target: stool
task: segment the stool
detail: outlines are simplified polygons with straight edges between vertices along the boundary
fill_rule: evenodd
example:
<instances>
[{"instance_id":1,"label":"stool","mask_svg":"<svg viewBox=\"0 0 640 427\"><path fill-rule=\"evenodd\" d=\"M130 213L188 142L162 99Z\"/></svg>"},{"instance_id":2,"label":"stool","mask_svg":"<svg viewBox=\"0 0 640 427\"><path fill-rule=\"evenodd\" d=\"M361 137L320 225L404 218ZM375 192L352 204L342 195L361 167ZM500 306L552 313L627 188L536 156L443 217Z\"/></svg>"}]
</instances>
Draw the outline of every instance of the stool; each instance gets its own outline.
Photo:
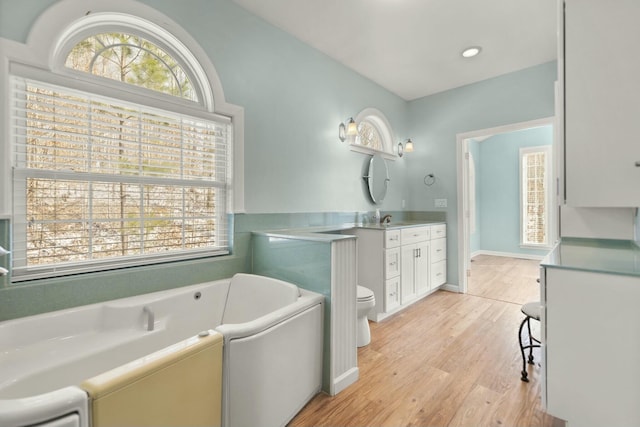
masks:
<instances>
[{"instance_id":1,"label":"stool","mask_svg":"<svg viewBox=\"0 0 640 427\"><path fill-rule=\"evenodd\" d=\"M534 364L533 352L533 348L540 348L540 341L532 336L531 331L530 320L533 319L540 321L540 317L541 305L539 301L526 303L522 306L521 310L525 317L520 326L519 331L519 343L522 356L523 365L521 375L521 380L525 382L529 382L525 363ZM522 334L525 324L526 324L529 337L529 345L524 345ZM529 352L528 358L524 355L527 348Z\"/></svg>"}]
</instances>

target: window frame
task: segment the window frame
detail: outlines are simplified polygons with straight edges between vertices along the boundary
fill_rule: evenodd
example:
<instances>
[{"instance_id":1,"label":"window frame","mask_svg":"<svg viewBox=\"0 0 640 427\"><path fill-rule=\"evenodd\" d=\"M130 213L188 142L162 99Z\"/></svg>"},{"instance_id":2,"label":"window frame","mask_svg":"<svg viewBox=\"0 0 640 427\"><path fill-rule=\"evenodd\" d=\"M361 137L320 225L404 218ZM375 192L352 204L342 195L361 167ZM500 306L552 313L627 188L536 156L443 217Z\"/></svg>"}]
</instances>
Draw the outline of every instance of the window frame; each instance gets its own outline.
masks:
<instances>
[{"instance_id":1,"label":"window frame","mask_svg":"<svg viewBox=\"0 0 640 427\"><path fill-rule=\"evenodd\" d=\"M230 253L233 246L233 221L229 214L236 212L244 212L243 156L244 114L242 107L227 103L215 69L202 49L191 37L168 17L147 6L126 0L116 0L110 5L99 5L87 16L85 0L71 0L55 4L45 11L32 27L26 44L0 38L0 94L4 101L0 103L0 119L4 125L2 134L6 142L0 149L3 158L0 162L3 195L0 199L0 215L13 219L14 203L12 193L12 148L13 144L10 118L12 110L10 103L12 89L9 83L12 75L42 81L46 83L117 99L155 109L160 102L164 109L175 113L208 120L225 120L231 123L228 143L226 208L224 212L216 212L216 217L226 217L228 244L226 250L203 255L179 254L154 260L142 258L100 269L99 271L132 266L141 266L178 260L216 256ZM191 80L198 89L196 102L71 69L65 66L66 56L75 44L92 34L116 31L126 32L145 38L173 56L188 73ZM18 280L49 278L68 274L46 273L39 276L29 276ZM156 29L161 38L140 29ZM181 55L176 55L176 43L183 47ZM126 17L124 26L116 24L122 17ZM92 272L97 271L93 267L84 269ZM184 57L195 63L185 63ZM144 25L132 27L144 21ZM172 29L171 33L162 27ZM138 18L144 15L147 19Z\"/></svg>"},{"instance_id":2,"label":"window frame","mask_svg":"<svg viewBox=\"0 0 640 427\"><path fill-rule=\"evenodd\" d=\"M552 192L552 149L552 145L544 145L540 146L523 147L519 149L519 190L520 198L519 202L520 218L520 237L519 239L521 248L536 249L549 249L552 247L551 240L551 228ZM545 242L539 243L529 242L525 241L526 223L527 217L525 204L526 198L526 179L525 156L539 153L544 153L544 177L545 193L544 197L546 209L544 213L545 223Z\"/></svg>"},{"instance_id":3,"label":"window frame","mask_svg":"<svg viewBox=\"0 0 640 427\"><path fill-rule=\"evenodd\" d=\"M359 134L356 138L356 142L351 142L350 147L351 151L367 154L381 154L385 159L392 160L396 160L398 156L397 151L397 144L393 142L396 140L390 123L381 111L375 108L369 108L362 110L354 119L358 127L362 122L366 122L375 128L381 136L383 146L383 150L377 150L359 143Z\"/></svg>"}]
</instances>

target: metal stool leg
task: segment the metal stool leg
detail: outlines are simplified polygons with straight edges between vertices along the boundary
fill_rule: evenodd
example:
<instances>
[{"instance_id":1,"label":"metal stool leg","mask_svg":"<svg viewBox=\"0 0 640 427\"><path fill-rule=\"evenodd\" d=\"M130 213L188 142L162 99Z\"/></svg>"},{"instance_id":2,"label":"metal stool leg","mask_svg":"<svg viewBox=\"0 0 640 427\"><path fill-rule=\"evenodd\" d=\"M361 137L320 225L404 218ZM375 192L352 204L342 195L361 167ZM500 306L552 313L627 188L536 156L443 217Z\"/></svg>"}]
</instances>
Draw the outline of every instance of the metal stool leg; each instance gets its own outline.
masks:
<instances>
[{"instance_id":1,"label":"metal stool leg","mask_svg":"<svg viewBox=\"0 0 640 427\"><path fill-rule=\"evenodd\" d=\"M529 340L529 350L528 363L533 365L534 363L533 352L534 344L534 340L531 333L531 329L530 322L531 318L527 317L526 319L528 332Z\"/></svg>"},{"instance_id":2,"label":"metal stool leg","mask_svg":"<svg viewBox=\"0 0 640 427\"><path fill-rule=\"evenodd\" d=\"M526 368L526 364L525 347L522 340L522 333L525 323L527 323L530 318L527 316L522 322L520 326L518 335L519 339L519 343L522 357L522 363L521 380L525 382L529 382L528 378L528 374Z\"/></svg>"}]
</instances>

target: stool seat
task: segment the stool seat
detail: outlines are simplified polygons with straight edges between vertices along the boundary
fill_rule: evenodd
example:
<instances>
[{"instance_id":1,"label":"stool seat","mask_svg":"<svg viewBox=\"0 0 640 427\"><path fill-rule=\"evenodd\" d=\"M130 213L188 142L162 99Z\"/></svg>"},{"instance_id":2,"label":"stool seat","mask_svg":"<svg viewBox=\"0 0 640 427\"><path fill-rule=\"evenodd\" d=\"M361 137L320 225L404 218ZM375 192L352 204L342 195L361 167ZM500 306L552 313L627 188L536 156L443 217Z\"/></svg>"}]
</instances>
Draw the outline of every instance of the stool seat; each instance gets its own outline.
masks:
<instances>
[{"instance_id":1,"label":"stool seat","mask_svg":"<svg viewBox=\"0 0 640 427\"><path fill-rule=\"evenodd\" d=\"M522 357L523 365L521 373L521 380L528 383L528 374L526 368L526 363L534 364L533 352L533 348L540 348L540 341L532 336L531 331L530 320L532 319L540 321L541 315L541 301L535 301L533 302L529 302L522 305L521 312L526 316L520 325L518 335L519 343ZM529 336L528 345L523 339L523 332L525 325ZM529 350L528 359L525 354L525 350Z\"/></svg>"},{"instance_id":2,"label":"stool seat","mask_svg":"<svg viewBox=\"0 0 640 427\"><path fill-rule=\"evenodd\" d=\"M541 303L538 301L534 302L531 302L524 304L521 308L522 313L531 318L538 320L540 320Z\"/></svg>"}]
</instances>

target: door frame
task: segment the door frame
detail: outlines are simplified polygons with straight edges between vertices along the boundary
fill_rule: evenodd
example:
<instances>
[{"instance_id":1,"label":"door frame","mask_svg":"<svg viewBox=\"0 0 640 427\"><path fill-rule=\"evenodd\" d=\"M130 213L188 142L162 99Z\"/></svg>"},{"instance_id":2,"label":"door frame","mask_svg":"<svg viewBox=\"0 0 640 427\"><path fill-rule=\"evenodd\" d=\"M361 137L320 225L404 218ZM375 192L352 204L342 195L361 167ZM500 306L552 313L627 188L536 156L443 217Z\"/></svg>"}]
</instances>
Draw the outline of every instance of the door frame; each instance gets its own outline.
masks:
<instances>
[{"instance_id":1,"label":"door frame","mask_svg":"<svg viewBox=\"0 0 640 427\"><path fill-rule=\"evenodd\" d=\"M493 135L549 125L552 126L553 139L552 144L552 178L551 182L556 183L556 191L551 191L551 200L550 225L551 241L555 241L558 234L558 208L558 192L559 188L557 160L558 156L558 143L556 118L552 116L545 118L511 124L456 134L456 150L458 185L457 193L458 223L458 242L459 254L458 261L459 293L467 293L467 280L470 269L470 252L469 181L469 140L476 138L486 138Z\"/></svg>"}]
</instances>

